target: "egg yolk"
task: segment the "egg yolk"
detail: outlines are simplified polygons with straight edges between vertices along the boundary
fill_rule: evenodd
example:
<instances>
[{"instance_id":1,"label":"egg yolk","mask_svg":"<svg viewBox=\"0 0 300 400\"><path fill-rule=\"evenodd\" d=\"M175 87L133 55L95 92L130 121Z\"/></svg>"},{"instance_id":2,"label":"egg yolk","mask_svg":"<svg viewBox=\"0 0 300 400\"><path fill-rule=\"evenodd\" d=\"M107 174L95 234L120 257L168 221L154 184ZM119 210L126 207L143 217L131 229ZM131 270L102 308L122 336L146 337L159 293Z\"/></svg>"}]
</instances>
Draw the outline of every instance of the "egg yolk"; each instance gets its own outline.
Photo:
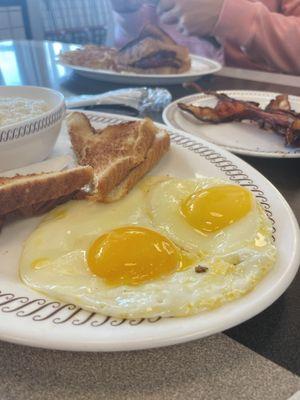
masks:
<instances>
[{"instance_id":1,"label":"egg yolk","mask_svg":"<svg viewBox=\"0 0 300 400\"><path fill-rule=\"evenodd\" d=\"M225 185L212 187L195 192L183 201L181 205L181 212L191 226L205 234L208 233L215 232L230 225L244 217L252 208L252 195L248 190L239 186L231 185Z\"/></svg>"},{"instance_id":2,"label":"egg yolk","mask_svg":"<svg viewBox=\"0 0 300 400\"><path fill-rule=\"evenodd\" d=\"M181 263L181 255L177 248L169 239L154 231L142 227L130 226L115 229L101 236L94 241L89 249L87 256L88 265L91 271L98 276L106 280L108 284L115 285L127 284L130 285L137 285L150 280L162 277L176 270Z\"/></svg>"}]
</instances>

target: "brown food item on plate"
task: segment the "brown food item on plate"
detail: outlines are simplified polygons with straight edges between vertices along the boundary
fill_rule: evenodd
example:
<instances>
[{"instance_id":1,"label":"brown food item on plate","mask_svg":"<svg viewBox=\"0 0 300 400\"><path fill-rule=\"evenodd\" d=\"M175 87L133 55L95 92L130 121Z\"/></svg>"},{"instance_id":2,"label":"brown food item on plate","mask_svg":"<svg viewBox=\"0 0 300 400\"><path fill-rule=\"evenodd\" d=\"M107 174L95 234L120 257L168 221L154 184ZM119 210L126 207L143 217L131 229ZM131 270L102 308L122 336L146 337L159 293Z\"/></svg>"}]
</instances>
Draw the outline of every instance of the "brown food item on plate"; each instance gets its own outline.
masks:
<instances>
[{"instance_id":1,"label":"brown food item on plate","mask_svg":"<svg viewBox=\"0 0 300 400\"><path fill-rule=\"evenodd\" d=\"M111 202L116 201L125 196L134 186L147 172L153 168L162 157L169 149L170 145L170 140L169 135L165 132L159 132L156 136L150 148L149 149L143 162L142 162L136 167L132 169L124 180L105 197L105 202Z\"/></svg>"},{"instance_id":2,"label":"brown food item on plate","mask_svg":"<svg viewBox=\"0 0 300 400\"><path fill-rule=\"evenodd\" d=\"M99 69L110 70L119 72L124 71L146 74L174 74L186 72L191 68L191 61L188 48L177 44L170 36L158 27L148 23L143 29L138 37L125 45L124 47L118 50L115 48L93 45L87 45L72 51L59 54L59 58L62 63L95 69Z\"/></svg>"},{"instance_id":3,"label":"brown food item on plate","mask_svg":"<svg viewBox=\"0 0 300 400\"><path fill-rule=\"evenodd\" d=\"M144 27L139 36L139 37L128 43L118 51L117 59L117 63L120 69L141 73L158 74L173 74L187 72L191 66L191 62L188 48L177 44L170 36L158 27L149 24Z\"/></svg>"},{"instance_id":4,"label":"brown food item on plate","mask_svg":"<svg viewBox=\"0 0 300 400\"><path fill-rule=\"evenodd\" d=\"M202 107L191 104L177 103L177 106L182 110L191 114L200 121L216 124L235 121L239 122L246 121L253 121L257 123L259 127L265 130L271 130L282 135L285 139L286 145L298 145L300 138L300 115L291 109L288 96L284 95L279 95L267 105L265 109L260 108L258 103L242 101L231 98L224 94L216 93L218 101L215 107ZM213 95L213 92L208 93Z\"/></svg>"},{"instance_id":5,"label":"brown food item on plate","mask_svg":"<svg viewBox=\"0 0 300 400\"><path fill-rule=\"evenodd\" d=\"M292 111L290 102L287 94L282 94L277 96L276 97L276 98L271 100L267 106L265 108L266 111L272 111L270 110L278 111L276 110L288 111Z\"/></svg>"},{"instance_id":6,"label":"brown food item on plate","mask_svg":"<svg viewBox=\"0 0 300 400\"><path fill-rule=\"evenodd\" d=\"M96 201L110 202L115 201L126 195L129 191L160 159L169 148L169 135L165 132L160 132L150 119L131 121L115 125L107 126L105 129L95 130L86 116L83 113L73 112L68 119L68 125L69 133L75 154L80 165L91 165L94 169L94 193L86 197Z\"/></svg>"},{"instance_id":7,"label":"brown food item on plate","mask_svg":"<svg viewBox=\"0 0 300 400\"><path fill-rule=\"evenodd\" d=\"M84 167L78 167L63 171L25 175L17 175L13 177L0 177L0 222L5 220L8 216L13 215L30 216L40 214L51 209L57 205L69 200L86 185L90 183L93 177L93 169L88 166Z\"/></svg>"},{"instance_id":8,"label":"brown food item on plate","mask_svg":"<svg viewBox=\"0 0 300 400\"><path fill-rule=\"evenodd\" d=\"M117 49L103 46L87 45L82 48L79 48L73 51L69 51L61 54L59 56L60 61L67 64L80 66L89 68L98 69L117 70L116 59Z\"/></svg>"}]
</instances>

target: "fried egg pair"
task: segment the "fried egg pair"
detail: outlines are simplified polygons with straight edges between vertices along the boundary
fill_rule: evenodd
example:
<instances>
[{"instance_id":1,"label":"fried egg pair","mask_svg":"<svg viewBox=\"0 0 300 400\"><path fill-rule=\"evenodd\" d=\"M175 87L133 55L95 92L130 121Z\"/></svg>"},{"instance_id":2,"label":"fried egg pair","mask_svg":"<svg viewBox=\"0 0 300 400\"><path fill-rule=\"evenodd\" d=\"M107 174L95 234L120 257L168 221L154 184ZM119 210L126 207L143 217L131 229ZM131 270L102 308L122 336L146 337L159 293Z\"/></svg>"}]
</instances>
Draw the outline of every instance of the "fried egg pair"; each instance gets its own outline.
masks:
<instances>
[{"instance_id":1,"label":"fried egg pair","mask_svg":"<svg viewBox=\"0 0 300 400\"><path fill-rule=\"evenodd\" d=\"M104 204L81 201L71 201L51 211L26 241L20 262L20 274L23 281L29 286L50 296L69 303L73 303L85 309L102 314L122 318L134 318L186 316L213 309L250 291L263 277L275 262L276 253L272 240L272 227L262 208L248 190L219 179L203 178L188 180L165 177L152 177L145 179L123 199L116 203Z\"/></svg>"}]
</instances>

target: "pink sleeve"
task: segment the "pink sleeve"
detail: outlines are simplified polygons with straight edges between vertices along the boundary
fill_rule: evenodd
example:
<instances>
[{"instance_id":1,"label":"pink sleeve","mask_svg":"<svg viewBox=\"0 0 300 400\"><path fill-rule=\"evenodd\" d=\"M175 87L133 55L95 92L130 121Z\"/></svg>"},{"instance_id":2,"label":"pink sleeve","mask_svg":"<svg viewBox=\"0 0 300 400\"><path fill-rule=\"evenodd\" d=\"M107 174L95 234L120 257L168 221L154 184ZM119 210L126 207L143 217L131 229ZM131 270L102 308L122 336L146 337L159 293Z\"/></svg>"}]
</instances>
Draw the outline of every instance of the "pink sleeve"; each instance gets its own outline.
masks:
<instances>
[{"instance_id":1,"label":"pink sleeve","mask_svg":"<svg viewBox=\"0 0 300 400\"><path fill-rule=\"evenodd\" d=\"M281 10L284 15L291 15L300 17L300 1L298 0L282 0L281 3Z\"/></svg>"},{"instance_id":2,"label":"pink sleeve","mask_svg":"<svg viewBox=\"0 0 300 400\"><path fill-rule=\"evenodd\" d=\"M252 2L248 0L225 0L221 14L214 30L214 34L221 39L226 40L240 47L253 62L263 64L272 69L288 73L300 74L300 0L283 0L281 6L282 14L272 12L261 2Z\"/></svg>"}]
</instances>

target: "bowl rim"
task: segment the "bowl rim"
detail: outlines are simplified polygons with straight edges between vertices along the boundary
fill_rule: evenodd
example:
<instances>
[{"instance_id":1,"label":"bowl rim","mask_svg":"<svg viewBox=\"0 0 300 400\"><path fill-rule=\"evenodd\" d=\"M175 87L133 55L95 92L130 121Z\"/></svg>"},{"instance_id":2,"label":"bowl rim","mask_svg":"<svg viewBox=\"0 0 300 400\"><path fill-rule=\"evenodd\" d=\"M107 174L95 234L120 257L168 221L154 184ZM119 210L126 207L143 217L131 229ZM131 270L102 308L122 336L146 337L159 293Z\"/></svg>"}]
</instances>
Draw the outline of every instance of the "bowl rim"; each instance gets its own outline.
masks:
<instances>
[{"instance_id":1,"label":"bowl rim","mask_svg":"<svg viewBox=\"0 0 300 400\"><path fill-rule=\"evenodd\" d=\"M63 107L65 108L65 99L64 95L60 92L54 89L41 86L27 85L9 85L0 87L0 94L2 89L7 89L12 88L16 89L18 88L34 90L40 90L46 92L51 92L55 94L59 98L57 104L49 110L35 117L27 119L11 124L0 127L0 143L2 143L2 137L5 132L19 128L25 125L32 124L40 120L48 117L53 114L57 112ZM38 131L46 129L42 127Z\"/></svg>"}]
</instances>

